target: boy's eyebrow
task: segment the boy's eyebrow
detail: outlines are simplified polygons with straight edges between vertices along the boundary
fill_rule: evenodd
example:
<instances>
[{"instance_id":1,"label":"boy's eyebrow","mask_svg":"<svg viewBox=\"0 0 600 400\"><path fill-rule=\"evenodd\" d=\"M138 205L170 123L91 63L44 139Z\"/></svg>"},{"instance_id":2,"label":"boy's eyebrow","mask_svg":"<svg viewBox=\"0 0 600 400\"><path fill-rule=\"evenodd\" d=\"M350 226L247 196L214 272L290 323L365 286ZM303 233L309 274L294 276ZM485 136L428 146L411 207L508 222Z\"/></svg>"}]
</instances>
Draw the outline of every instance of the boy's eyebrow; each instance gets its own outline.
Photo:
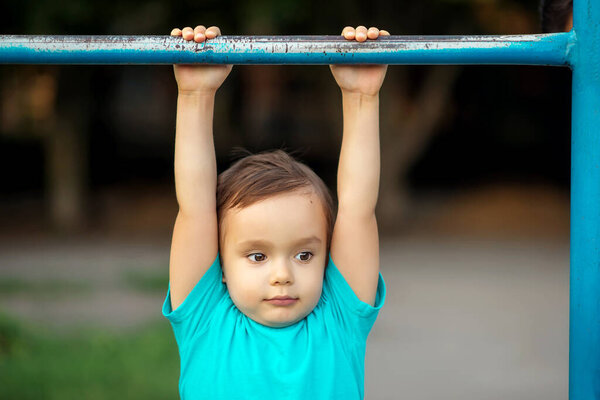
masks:
<instances>
[{"instance_id":1,"label":"boy's eyebrow","mask_svg":"<svg viewBox=\"0 0 600 400\"><path fill-rule=\"evenodd\" d=\"M319 244L321 243L321 239L320 239L316 236L313 235L308 237L300 239L296 241L296 244L310 244L312 243Z\"/></svg>"},{"instance_id":2,"label":"boy's eyebrow","mask_svg":"<svg viewBox=\"0 0 600 400\"><path fill-rule=\"evenodd\" d=\"M248 241L239 242L237 245L240 247L246 248L255 247L267 247L271 246L271 242L263 240L246 240Z\"/></svg>"},{"instance_id":3,"label":"boy's eyebrow","mask_svg":"<svg viewBox=\"0 0 600 400\"><path fill-rule=\"evenodd\" d=\"M250 240L237 243L239 247L269 247L273 245L270 241L257 239L258 240ZM320 244L322 240L315 235L304 238L302 238L294 242L295 245L306 244Z\"/></svg>"}]
</instances>

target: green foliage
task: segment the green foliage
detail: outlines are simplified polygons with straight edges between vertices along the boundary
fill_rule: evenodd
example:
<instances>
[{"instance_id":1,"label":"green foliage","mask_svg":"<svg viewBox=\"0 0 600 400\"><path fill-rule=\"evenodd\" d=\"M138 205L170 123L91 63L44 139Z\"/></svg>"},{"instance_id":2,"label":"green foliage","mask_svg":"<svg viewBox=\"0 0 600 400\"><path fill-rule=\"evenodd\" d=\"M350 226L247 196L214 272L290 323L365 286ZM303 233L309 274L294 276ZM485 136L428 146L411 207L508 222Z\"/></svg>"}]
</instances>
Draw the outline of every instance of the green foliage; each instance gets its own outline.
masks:
<instances>
[{"instance_id":1,"label":"green foliage","mask_svg":"<svg viewBox=\"0 0 600 400\"><path fill-rule=\"evenodd\" d=\"M0 398L6 400L17 399L21 400L36 399L60 400L77 399L178 399L178 385L179 363L176 344L170 327L164 322L145 327L135 333L118 334L96 331L71 333L67 335L37 332L31 327L26 327L12 318L0 314Z\"/></svg>"},{"instance_id":2,"label":"green foliage","mask_svg":"<svg viewBox=\"0 0 600 400\"><path fill-rule=\"evenodd\" d=\"M23 347L23 344L26 340L24 333L21 327L17 322L17 321L3 314L0 314L0 368L5 357L19 352L19 349Z\"/></svg>"}]
</instances>

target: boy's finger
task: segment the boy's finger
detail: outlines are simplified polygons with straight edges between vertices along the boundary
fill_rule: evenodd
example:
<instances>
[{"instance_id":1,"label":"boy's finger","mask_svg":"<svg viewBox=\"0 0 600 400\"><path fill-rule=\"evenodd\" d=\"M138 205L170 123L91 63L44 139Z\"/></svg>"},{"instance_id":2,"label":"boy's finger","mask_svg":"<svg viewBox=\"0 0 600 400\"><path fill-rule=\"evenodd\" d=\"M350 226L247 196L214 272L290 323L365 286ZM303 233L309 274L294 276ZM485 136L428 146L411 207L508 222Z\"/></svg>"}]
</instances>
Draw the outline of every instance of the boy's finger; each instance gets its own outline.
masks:
<instances>
[{"instance_id":1,"label":"boy's finger","mask_svg":"<svg viewBox=\"0 0 600 400\"><path fill-rule=\"evenodd\" d=\"M380 30L379 33L380 36L388 36L391 34L388 31L384 30Z\"/></svg>"},{"instance_id":2,"label":"boy's finger","mask_svg":"<svg viewBox=\"0 0 600 400\"><path fill-rule=\"evenodd\" d=\"M375 39L379 36L379 32L378 28L374 27L370 27L367 32L367 35L368 39Z\"/></svg>"},{"instance_id":3,"label":"boy's finger","mask_svg":"<svg viewBox=\"0 0 600 400\"><path fill-rule=\"evenodd\" d=\"M206 30L205 35L206 33L207 38L213 38L217 36L221 35L221 33L220 29L216 26L212 26L207 29Z\"/></svg>"},{"instance_id":4,"label":"boy's finger","mask_svg":"<svg viewBox=\"0 0 600 400\"><path fill-rule=\"evenodd\" d=\"M362 42L366 41L367 39L367 28L364 26L359 26L356 28L356 32L355 36L357 41Z\"/></svg>"},{"instance_id":5,"label":"boy's finger","mask_svg":"<svg viewBox=\"0 0 600 400\"><path fill-rule=\"evenodd\" d=\"M171 36L180 36L182 35L182 31L178 28L174 28L171 32Z\"/></svg>"},{"instance_id":6,"label":"boy's finger","mask_svg":"<svg viewBox=\"0 0 600 400\"><path fill-rule=\"evenodd\" d=\"M191 40L194 36L194 32L191 27L185 27L182 31L182 37L186 40Z\"/></svg>"},{"instance_id":7,"label":"boy's finger","mask_svg":"<svg viewBox=\"0 0 600 400\"><path fill-rule=\"evenodd\" d=\"M346 35L352 35L352 40L354 37L354 28L350 26L346 26L343 30L342 32L342 36L343 36L348 39L350 38Z\"/></svg>"},{"instance_id":8,"label":"boy's finger","mask_svg":"<svg viewBox=\"0 0 600 400\"><path fill-rule=\"evenodd\" d=\"M205 33L206 29L205 26L201 25L198 25L194 30L194 40L197 42L203 42L206 38Z\"/></svg>"}]
</instances>

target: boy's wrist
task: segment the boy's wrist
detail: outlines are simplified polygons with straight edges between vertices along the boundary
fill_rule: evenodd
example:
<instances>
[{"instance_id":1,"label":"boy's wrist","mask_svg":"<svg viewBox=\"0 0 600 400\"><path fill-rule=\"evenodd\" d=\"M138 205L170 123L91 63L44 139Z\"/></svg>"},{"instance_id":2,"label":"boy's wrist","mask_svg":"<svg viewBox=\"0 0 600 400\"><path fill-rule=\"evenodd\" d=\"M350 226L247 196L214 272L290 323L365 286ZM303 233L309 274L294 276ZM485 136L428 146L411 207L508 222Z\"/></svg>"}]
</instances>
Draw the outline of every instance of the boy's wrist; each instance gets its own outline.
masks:
<instances>
[{"instance_id":1,"label":"boy's wrist","mask_svg":"<svg viewBox=\"0 0 600 400\"><path fill-rule=\"evenodd\" d=\"M342 100L345 107L350 107L354 108L358 110L367 108L365 109L377 108L379 105L379 94L366 94L358 92L352 92L342 91Z\"/></svg>"},{"instance_id":2,"label":"boy's wrist","mask_svg":"<svg viewBox=\"0 0 600 400\"><path fill-rule=\"evenodd\" d=\"M198 92L178 91L178 102L181 106L198 107L206 107L210 105L214 105L215 99L215 92Z\"/></svg>"},{"instance_id":3,"label":"boy's wrist","mask_svg":"<svg viewBox=\"0 0 600 400\"><path fill-rule=\"evenodd\" d=\"M214 90L209 90L205 89L203 90L178 90L178 96L183 97L214 97L216 94L216 89Z\"/></svg>"},{"instance_id":4,"label":"boy's wrist","mask_svg":"<svg viewBox=\"0 0 600 400\"><path fill-rule=\"evenodd\" d=\"M372 94L370 94L359 92L344 90L342 88L342 95L344 99L358 99L362 101L364 100L368 101L373 100L378 100L379 96L379 92Z\"/></svg>"}]
</instances>

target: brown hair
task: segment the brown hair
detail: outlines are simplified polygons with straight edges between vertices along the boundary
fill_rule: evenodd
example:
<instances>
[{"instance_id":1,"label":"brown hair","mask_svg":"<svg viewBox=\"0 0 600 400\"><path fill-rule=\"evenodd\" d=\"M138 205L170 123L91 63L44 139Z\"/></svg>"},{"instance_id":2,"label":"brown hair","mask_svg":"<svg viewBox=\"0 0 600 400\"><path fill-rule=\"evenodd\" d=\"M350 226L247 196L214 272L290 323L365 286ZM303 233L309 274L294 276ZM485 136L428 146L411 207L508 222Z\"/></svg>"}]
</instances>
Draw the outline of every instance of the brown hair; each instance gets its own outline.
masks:
<instances>
[{"instance_id":1,"label":"brown hair","mask_svg":"<svg viewBox=\"0 0 600 400\"><path fill-rule=\"evenodd\" d=\"M251 154L237 161L226 170L219 174L217 181L217 212L219 231L221 231L224 213L228 210L236 207L243 208L270 197L304 188L311 188L317 196L321 200L326 221L327 231L327 249L329 249L334 221L334 204L328 188L317 174L304 164L298 161L281 149L257 154Z\"/></svg>"}]
</instances>

